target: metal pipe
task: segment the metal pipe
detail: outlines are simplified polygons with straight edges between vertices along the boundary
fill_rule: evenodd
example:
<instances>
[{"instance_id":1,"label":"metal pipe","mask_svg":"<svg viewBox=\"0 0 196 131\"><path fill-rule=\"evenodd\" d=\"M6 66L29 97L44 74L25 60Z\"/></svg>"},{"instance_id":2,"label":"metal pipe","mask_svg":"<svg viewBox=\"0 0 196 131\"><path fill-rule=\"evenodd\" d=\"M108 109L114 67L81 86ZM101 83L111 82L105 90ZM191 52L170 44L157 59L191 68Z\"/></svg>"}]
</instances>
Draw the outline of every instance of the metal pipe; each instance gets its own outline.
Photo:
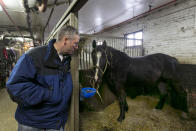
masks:
<instances>
[{"instance_id":1,"label":"metal pipe","mask_svg":"<svg viewBox=\"0 0 196 131\"><path fill-rule=\"evenodd\" d=\"M146 15L147 15L152 12L159 9L174 3L178 0L173 0L171 1L159 6L149 10L149 11L143 13L133 17L127 20L115 25L104 29L94 34L98 34L103 32L107 30L109 30L113 28L117 27L121 25L132 21L133 20L138 19L136 18L140 18Z\"/></svg>"},{"instance_id":2,"label":"metal pipe","mask_svg":"<svg viewBox=\"0 0 196 131\"><path fill-rule=\"evenodd\" d=\"M73 9L77 4L79 1L80 0L73 0L65 12L60 19L51 32L48 37L45 43L46 45L47 43L55 34L56 30L58 30L59 27L67 17L71 11L72 9L73 11Z\"/></svg>"},{"instance_id":3,"label":"metal pipe","mask_svg":"<svg viewBox=\"0 0 196 131\"><path fill-rule=\"evenodd\" d=\"M43 43L44 46L44 37L45 30L48 25L54 10L54 7L53 7L50 12L50 14L47 21L45 26L44 27L43 32L42 36L43 34L43 39L42 37L43 41L42 43ZM55 4L56 4L58 0L55 0L54 3Z\"/></svg>"},{"instance_id":4,"label":"metal pipe","mask_svg":"<svg viewBox=\"0 0 196 131\"><path fill-rule=\"evenodd\" d=\"M8 11L16 12L25 13L25 11L13 9L10 9L6 8L7 12Z\"/></svg>"},{"instance_id":5,"label":"metal pipe","mask_svg":"<svg viewBox=\"0 0 196 131\"><path fill-rule=\"evenodd\" d=\"M31 36L26 36L14 35L4 35L3 38L4 39L8 37L12 38L15 37L17 37L28 38L32 39Z\"/></svg>"},{"instance_id":6,"label":"metal pipe","mask_svg":"<svg viewBox=\"0 0 196 131\"><path fill-rule=\"evenodd\" d=\"M30 21L31 18L29 12L30 14L30 9L28 5L28 1L27 0L23 0L23 2L26 14L26 17L28 28L30 35L32 38L34 46L35 46L35 43L33 34L31 26L31 19Z\"/></svg>"},{"instance_id":7,"label":"metal pipe","mask_svg":"<svg viewBox=\"0 0 196 131\"><path fill-rule=\"evenodd\" d=\"M48 3L47 8L53 8L60 5L67 3L63 1L61 2L57 2L53 4L49 4Z\"/></svg>"},{"instance_id":8,"label":"metal pipe","mask_svg":"<svg viewBox=\"0 0 196 131\"><path fill-rule=\"evenodd\" d=\"M22 37L22 34L20 30L14 21L8 13L5 8L5 4L4 4L3 0L0 0L0 4L3 10L8 17L12 24L14 24L15 27L19 32Z\"/></svg>"}]
</instances>

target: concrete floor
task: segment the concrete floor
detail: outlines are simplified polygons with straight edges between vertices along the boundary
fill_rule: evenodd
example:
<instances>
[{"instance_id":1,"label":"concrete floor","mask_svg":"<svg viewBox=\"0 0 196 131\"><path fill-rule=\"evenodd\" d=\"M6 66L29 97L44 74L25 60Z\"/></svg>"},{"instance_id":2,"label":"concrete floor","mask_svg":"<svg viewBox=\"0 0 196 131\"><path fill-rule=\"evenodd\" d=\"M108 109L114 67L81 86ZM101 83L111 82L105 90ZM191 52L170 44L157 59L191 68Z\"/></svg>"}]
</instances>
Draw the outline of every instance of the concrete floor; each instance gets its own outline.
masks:
<instances>
[{"instance_id":1,"label":"concrete floor","mask_svg":"<svg viewBox=\"0 0 196 131\"><path fill-rule=\"evenodd\" d=\"M15 115L15 111L17 106L17 104L12 101L9 97L8 92L7 94L6 88L0 88L0 131L17 131L17 123L14 116Z\"/></svg>"}]
</instances>

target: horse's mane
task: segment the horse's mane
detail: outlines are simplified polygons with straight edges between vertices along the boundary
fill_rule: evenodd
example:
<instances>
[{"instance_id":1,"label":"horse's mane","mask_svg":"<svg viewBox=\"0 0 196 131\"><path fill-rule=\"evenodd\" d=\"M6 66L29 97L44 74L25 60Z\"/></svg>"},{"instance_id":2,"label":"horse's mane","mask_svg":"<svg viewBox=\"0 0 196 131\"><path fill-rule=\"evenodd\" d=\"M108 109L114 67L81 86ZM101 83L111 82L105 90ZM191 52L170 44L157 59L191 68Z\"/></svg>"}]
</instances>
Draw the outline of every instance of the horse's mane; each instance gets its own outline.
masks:
<instances>
[{"instance_id":1,"label":"horse's mane","mask_svg":"<svg viewBox=\"0 0 196 131\"><path fill-rule=\"evenodd\" d=\"M115 55L126 58L130 58L127 54L121 51L109 46L107 46L107 52L109 52L113 54L111 55Z\"/></svg>"},{"instance_id":2,"label":"horse's mane","mask_svg":"<svg viewBox=\"0 0 196 131\"><path fill-rule=\"evenodd\" d=\"M106 46L106 50L107 54L109 56L109 60L112 64L114 68L114 66L114 65L119 67L118 68L125 68L121 66L124 65L128 66L129 65L131 61L130 62L131 57L130 57L125 53L121 51L116 49L109 46ZM115 68L117 69L116 67Z\"/></svg>"}]
</instances>

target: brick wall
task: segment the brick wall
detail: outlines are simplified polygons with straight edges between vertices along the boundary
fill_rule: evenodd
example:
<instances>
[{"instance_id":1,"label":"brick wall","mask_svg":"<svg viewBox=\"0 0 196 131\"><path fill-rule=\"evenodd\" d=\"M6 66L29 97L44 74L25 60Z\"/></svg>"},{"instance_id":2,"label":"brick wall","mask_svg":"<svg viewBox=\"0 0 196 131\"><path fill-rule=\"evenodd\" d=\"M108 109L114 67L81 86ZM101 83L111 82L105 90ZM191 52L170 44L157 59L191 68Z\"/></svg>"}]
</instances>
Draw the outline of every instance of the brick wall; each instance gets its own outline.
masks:
<instances>
[{"instance_id":1,"label":"brick wall","mask_svg":"<svg viewBox=\"0 0 196 131\"><path fill-rule=\"evenodd\" d=\"M190 64L196 64L196 0L179 0L180 2L178 4L170 6L152 13L146 16L132 21L112 29L104 32L102 35L111 36L124 36L124 34L131 33L139 30L143 30L143 36L144 54L160 53L164 53L176 57L181 63ZM189 88L188 92L189 106L196 108L196 89L195 85L196 83L195 78L192 82L190 78L194 78L193 74L196 70L192 71L189 71L190 73L185 72L182 76L185 76L182 78L188 78L181 80L185 82L184 88ZM187 77L187 74L192 75Z\"/></svg>"},{"instance_id":2,"label":"brick wall","mask_svg":"<svg viewBox=\"0 0 196 131\"><path fill-rule=\"evenodd\" d=\"M196 1L194 0L182 0L178 4L170 6L152 13L144 17L134 20L129 23L122 25L117 28L112 29L103 33L103 35L122 36L125 34L133 32L140 30L143 30L143 41L145 52L143 53L148 54L150 54L159 52L168 54L177 58L181 63L192 64L196 64Z\"/></svg>"}]
</instances>

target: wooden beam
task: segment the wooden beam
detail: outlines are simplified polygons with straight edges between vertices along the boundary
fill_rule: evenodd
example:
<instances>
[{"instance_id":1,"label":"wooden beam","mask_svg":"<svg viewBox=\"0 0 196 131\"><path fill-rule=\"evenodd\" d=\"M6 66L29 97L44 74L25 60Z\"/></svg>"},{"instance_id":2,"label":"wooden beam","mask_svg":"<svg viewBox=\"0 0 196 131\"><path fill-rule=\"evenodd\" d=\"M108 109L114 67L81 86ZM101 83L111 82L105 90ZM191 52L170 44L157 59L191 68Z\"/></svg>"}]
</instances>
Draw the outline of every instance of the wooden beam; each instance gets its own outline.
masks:
<instances>
[{"instance_id":1,"label":"wooden beam","mask_svg":"<svg viewBox=\"0 0 196 131\"><path fill-rule=\"evenodd\" d=\"M70 19L66 17L69 17L69 14L72 12L77 16L79 9L83 8L81 7L89 0L73 0L68 8L62 16L58 23L56 25L53 29L49 36L48 37L48 38L45 43L46 45L53 37L54 39L54 37L59 29L61 29L58 27L65 24L65 21L68 21L65 19Z\"/></svg>"},{"instance_id":2,"label":"wooden beam","mask_svg":"<svg viewBox=\"0 0 196 131\"><path fill-rule=\"evenodd\" d=\"M78 13L79 10L85 5L88 0L80 0L80 2L77 2L73 9L72 8L72 12L77 13Z\"/></svg>"},{"instance_id":3,"label":"wooden beam","mask_svg":"<svg viewBox=\"0 0 196 131\"><path fill-rule=\"evenodd\" d=\"M71 105L70 107L68 120L66 124L65 131L79 131L79 59L78 54L79 53L75 52L72 57L71 64L71 70L73 85L73 90L71 100ZM64 24L68 24L76 28L78 28L78 23L77 18L75 14L71 13L69 16L69 20L68 18L67 21L64 21Z\"/></svg>"}]
</instances>

